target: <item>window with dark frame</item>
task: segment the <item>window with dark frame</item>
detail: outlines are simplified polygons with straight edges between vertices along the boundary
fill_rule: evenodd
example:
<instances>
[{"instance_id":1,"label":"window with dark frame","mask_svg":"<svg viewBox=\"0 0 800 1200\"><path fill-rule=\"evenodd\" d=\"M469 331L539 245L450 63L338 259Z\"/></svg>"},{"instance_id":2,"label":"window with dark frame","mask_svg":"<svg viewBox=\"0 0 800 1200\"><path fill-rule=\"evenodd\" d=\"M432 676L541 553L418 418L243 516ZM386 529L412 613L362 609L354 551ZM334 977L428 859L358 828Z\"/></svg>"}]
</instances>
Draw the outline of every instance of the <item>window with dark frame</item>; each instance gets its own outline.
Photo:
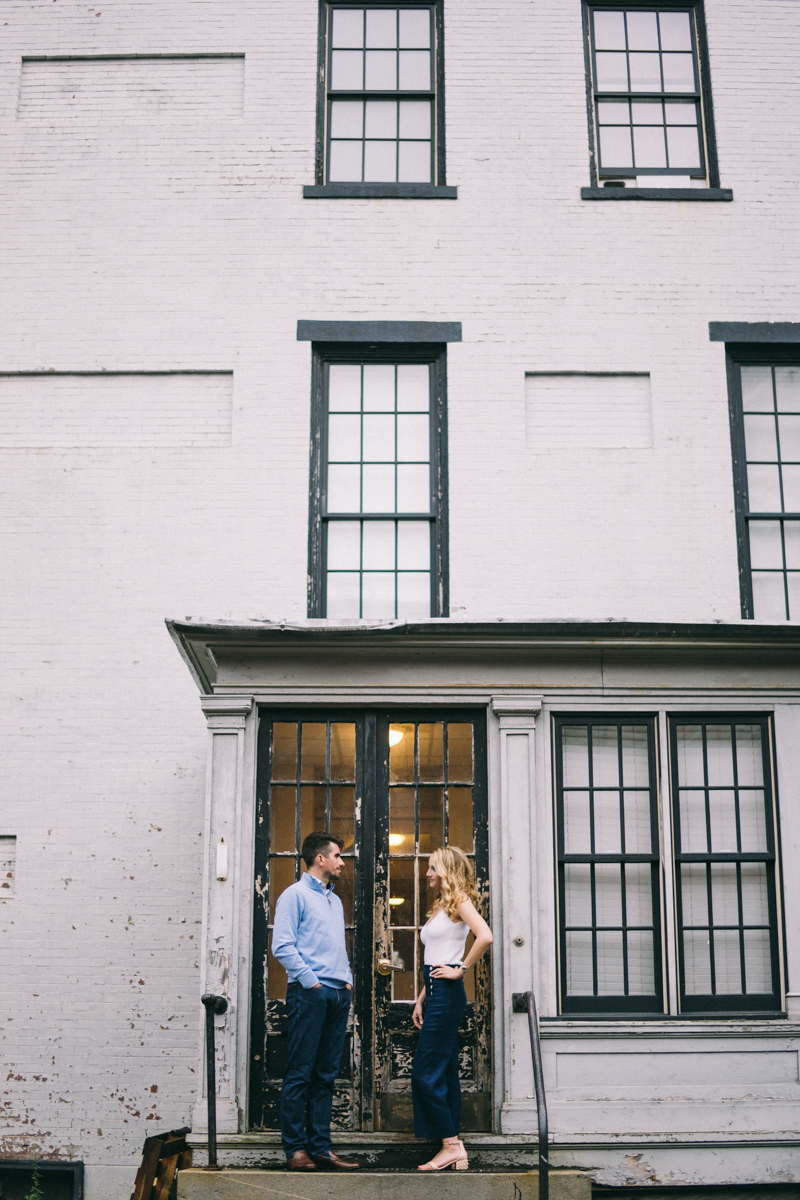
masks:
<instances>
[{"instance_id":1,"label":"window with dark frame","mask_svg":"<svg viewBox=\"0 0 800 1200\"><path fill-rule=\"evenodd\" d=\"M317 184L444 184L444 164L442 88L443 74L441 2L390 4L377 0L368 6L345 2L321 6L321 74Z\"/></svg>"},{"instance_id":2,"label":"window with dark frame","mask_svg":"<svg viewBox=\"0 0 800 1200\"><path fill-rule=\"evenodd\" d=\"M734 483L739 546L742 617L775 622L800 620L800 348L744 346L728 348L728 373L733 451Z\"/></svg>"},{"instance_id":3,"label":"window with dark frame","mask_svg":"<svg viewBox=\"0 0 800 1200\"><path fill-rule=\"evenodd\" d=\"M664 1014L661 872L673 875L680 1014L714 1016L783 1014L780 895L776 801L772 780L772 729L769 715L729 714L668 715L668 730L673 862L661 862L655 718L638 715L573 715L553 717L559 922L560 1012L565 1015L624 1017Z\"/></svg>"},{"instance_id":4,"label":"window with dark frame","mask_svg":"<svg viewBox=\"0 0 800 1200\"><path fill-rule=\"evenodd\" d=\"M587 41L587 67L591 77L590 98L590 122L597 155L592 165L593 185L604 180L633 180L641 176L641 186L679 187L690 179L707 179L711 188L719 187L714 140L702 4L616 5L602 2L585 4L585 29Z\"/></svg>"},{"instance_id":5,"label":"window with dark frame","mask_svg":"<svg viewBox=\"0 0 800 1200\"><path fill-rule=\"evenodd\" d=\"M309 615L340 619L419 619L448 615L446 556L446 455L445 348L394 345L383 347L351 346L315 348L309 588Z\"/></svg>"},{"instance_id":6,"label":"window with dark frame","mask_svg":"<svg viewBox=\"0 0 800 1200\"><path fill-rule=\"evenodd\" d=\"M561 1010L564 1014L602 1014L663 1013L663 972L661 943L659 851L654 718L599 716L554 717L558 873Z\"/></svg>"},{"instance_id":7,"label":"window with dark frame","mask_svg":"<svg viewBox=\"0 0 800 1200\"><path fill-rule=\"evenodd\" d=\"M757 1013L782 1011L780 964L775 810L770 767L770 723L767 717L693 716L670 718L671 764L681 1005L683 1012Z\"/></svg>"}]
</instances>

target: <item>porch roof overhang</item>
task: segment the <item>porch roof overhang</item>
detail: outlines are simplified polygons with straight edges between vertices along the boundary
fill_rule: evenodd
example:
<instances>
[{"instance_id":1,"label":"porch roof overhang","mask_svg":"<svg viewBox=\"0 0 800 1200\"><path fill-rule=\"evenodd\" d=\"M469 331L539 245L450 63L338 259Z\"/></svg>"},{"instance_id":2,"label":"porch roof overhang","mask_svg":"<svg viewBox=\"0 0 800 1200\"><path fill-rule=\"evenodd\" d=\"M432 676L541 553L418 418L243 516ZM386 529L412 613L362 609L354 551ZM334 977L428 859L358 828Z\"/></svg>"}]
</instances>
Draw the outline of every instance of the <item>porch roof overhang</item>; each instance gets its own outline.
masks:
<instances>
[{"instance_id":1,"label":"porch roof overhang","mask_svg":"<svg viewBox=\"0 0 800 1200\"><path fill-rule=\"evenodd\" d=\"M698 655L751 667L759 663L781 673L794 691L800 684L800 624L771 625L752 621L679 623L616 620L472 621L444 618L414 622L401 620L380 622L359 621L238 619L209 620L189 618L166 620L167 628L202 694L232 690L220 666L228 659L261 661L314 658L321 668L325 662L345 658L355 664L364 654L396 659L413 652L416 656L435 655L440 661L472 654L526 658L543 654L551 659L560 653L592 657L611 651L611 657L694 660ZM258 671L254 672L253 683L256 688Z\"/></svg>"}]
</instances>

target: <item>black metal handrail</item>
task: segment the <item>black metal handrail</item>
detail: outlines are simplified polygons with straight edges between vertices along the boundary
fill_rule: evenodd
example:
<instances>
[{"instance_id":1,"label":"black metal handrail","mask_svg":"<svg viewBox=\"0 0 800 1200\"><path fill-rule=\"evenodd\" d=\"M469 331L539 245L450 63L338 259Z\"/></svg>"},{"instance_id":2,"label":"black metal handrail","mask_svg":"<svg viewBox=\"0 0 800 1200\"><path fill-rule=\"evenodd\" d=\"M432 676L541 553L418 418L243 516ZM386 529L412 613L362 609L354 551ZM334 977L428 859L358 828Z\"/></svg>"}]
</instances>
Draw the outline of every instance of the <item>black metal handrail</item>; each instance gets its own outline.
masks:
<instances>
[{"instance_id":1,"label":"black metal handrail","mask_svg":"<svg viewBox=\"0 0 800 1200\"><path fill-rule=\"evenodd\" d=\"M538 1168L539 1200L549 1200L549 1135L538 1019L534 994L530 991L523 993L512 993L512 1012L517 1013L527 1013L531 1046L534 1084L537 1105L538 1127Z\"/></svg>"},{"instance_id":2,"label":"black metal handrail","mask_svg":"<svg viewBox=\"0 0 800 1200\"><path fill-rule=\"evenodd\" d=\"M228 1008L227 998L205 993L200 999L206 1010L206 1046L208 1137L208 1170L217 1170L216 1096L215 1047L215 1035L214 1016L223 1014Z\"/></svg>"}]
</instances>

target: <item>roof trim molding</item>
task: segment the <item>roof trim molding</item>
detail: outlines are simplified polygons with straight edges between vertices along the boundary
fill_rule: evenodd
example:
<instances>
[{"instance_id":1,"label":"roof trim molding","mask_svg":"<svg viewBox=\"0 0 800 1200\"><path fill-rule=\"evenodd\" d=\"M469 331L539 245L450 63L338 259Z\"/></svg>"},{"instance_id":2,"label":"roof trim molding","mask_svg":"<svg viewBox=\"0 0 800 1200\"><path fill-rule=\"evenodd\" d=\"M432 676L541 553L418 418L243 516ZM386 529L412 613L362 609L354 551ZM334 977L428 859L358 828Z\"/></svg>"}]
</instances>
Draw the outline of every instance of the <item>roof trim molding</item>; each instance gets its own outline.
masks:
<instances>
[{"instance_id":1,"label":"roof trim molding","mask_svg":"<svg viewBox=\"0 0 800 1200\"><path fill-rule=\"evenodd\" d=\"M230 620L209 621L188 618L166 621L167 629L202 694L214 693L218 675L218 657L229 650L291 654L374 654L377 650L403 654L412 651L453 653L545 647L584 648L625 647L638 653L681 646L731 652L772 649L800 650L800 624L767 625L748 620L736 622L672 623L620 621L494 621L474 622L437 618L422 622L392 621L377 623L312 619L304 621ZM509 704L498 694L498 706Z\"/></svg>"},{"instance_id":2,"label":"roof trim molding","mask_svg":"<svg viewBox=\"0 0 800 1200\"><path fill-rule=\"evenodd\" d=\"M619 642L623 641L732 643L800 643L800 623L764 624L753 620L697 622L673 622L610 620L496 620L476 621L435 618L420 621L396 620L381 621L305 619L271 621L267 619L213 620L188 617L181 619L165 619L172 637L208 637L217 641L258 642L349 643L379 640L462 642L491 640L498 644L522 639L534 642L551 641Z\"/></svg>"}]
</instances>

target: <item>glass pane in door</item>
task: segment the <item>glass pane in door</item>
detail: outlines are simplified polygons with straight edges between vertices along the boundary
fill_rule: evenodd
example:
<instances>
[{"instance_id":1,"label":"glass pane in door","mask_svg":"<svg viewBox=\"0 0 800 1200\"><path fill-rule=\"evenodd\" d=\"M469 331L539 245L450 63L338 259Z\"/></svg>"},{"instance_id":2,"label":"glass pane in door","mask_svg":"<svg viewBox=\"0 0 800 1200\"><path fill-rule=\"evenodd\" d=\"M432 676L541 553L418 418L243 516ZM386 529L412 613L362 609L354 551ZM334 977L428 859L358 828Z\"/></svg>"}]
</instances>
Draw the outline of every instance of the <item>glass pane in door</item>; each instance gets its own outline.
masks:
<instances>
[{"instance_id":1,"label":"glass pane in door","mask_svg":"<svg viewBox=\"0 0 800 1200\"><path fill-rule=\"evenodd\" d=\"M482 724L473 721L424 718L418 721L391 720L386 728L389 754L388 826L385 846L376 847L379 863L382 853L388 860L388 906L382 931L380 903L376 905L376 940L393 965L391 976L376 979L376 1073L378 1097L376 1116L382 1130L401 1132L413 1129L409 1078L417 1036L410 1019L414 1000L423 987L424 950L419 936L436 898L425 878L430 855L441 846L459 846L471 860L480 885L486 886L485 837L485 781L483 777ZM465 979L469 1010L462 1026L461 1082L464 1095L464 1129L489 1129L489 1058L484 1049L489 1041L489 965L485 959L477 971L472 968ZM477 759L481 760L480 779L476 771Z\"/></svg>"},{"instance_id":2,"label":"glass pane in door","mask_svg":"<svg viewBox=\"0 0 800 1200\"><path fill-rule=\"evenodd\" d=\"M256 910L256 922L266 939L262 976L255 990L263 1010L258 1024L254 1012L251 1102L251 1125L256 1128L276 1128L279 1123L279 1098L286 1053L286 971L271 953L272 933L277 901L285 889L297 881L306 869L301 857L302 842L310 832L325 832L342 839L345 867L335 889L344 907L346 934L351 961L357 884L355 774L356 723L352 721L301 720L267 723L260 753L268 758L259 799L256 892L262 906ZM334 1127L343 1129L360 1128L355 1094L356 1082L354 1068L358 1051L355 1025L351 1019L336 1085Z\"/></svg>"}]
</instances>

